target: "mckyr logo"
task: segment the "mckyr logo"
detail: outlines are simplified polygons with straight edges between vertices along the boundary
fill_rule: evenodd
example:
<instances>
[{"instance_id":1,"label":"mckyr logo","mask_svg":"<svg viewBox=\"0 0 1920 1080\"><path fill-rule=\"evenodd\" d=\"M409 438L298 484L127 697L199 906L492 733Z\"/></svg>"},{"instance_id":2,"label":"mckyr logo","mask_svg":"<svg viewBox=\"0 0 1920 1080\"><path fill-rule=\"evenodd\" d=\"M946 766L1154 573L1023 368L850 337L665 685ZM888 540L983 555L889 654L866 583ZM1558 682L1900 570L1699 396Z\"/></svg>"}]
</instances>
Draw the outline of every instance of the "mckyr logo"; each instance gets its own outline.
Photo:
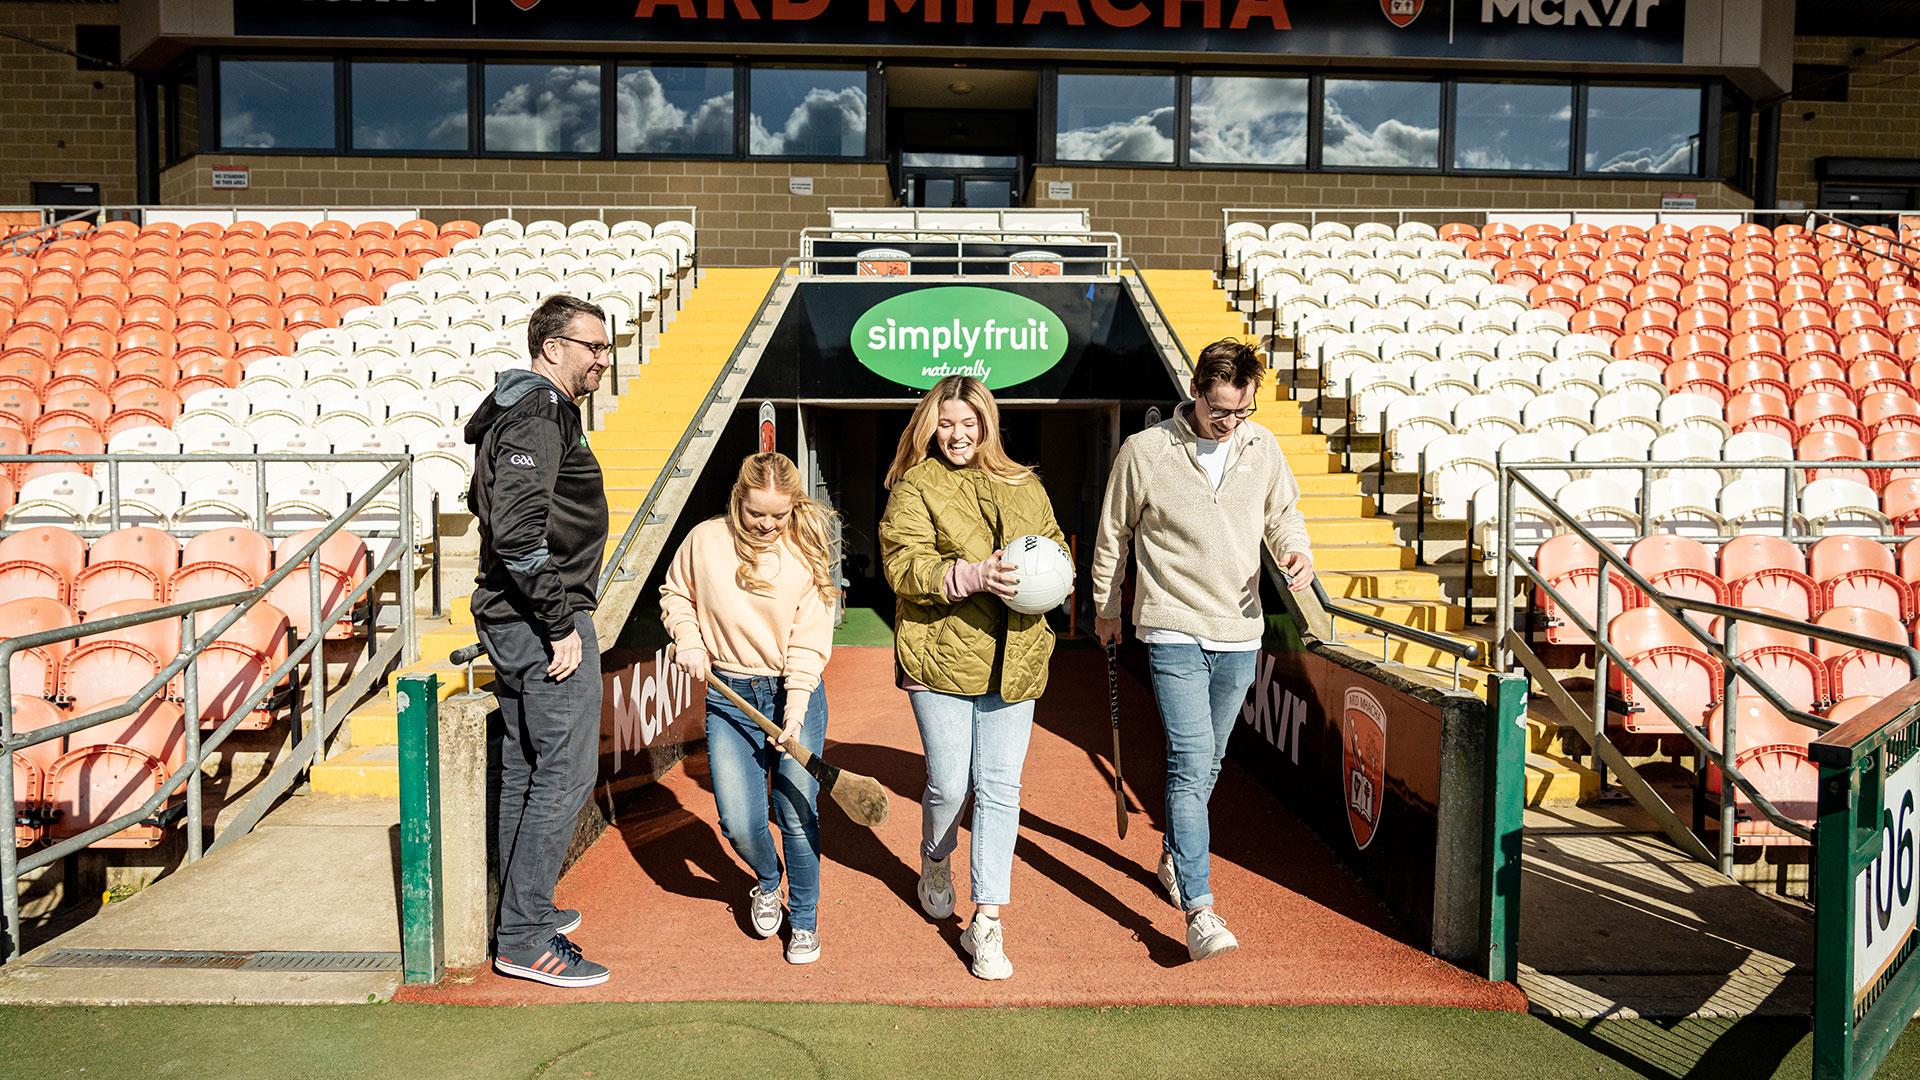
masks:
<instances>
[{"instance_id":1,"label":"mckyr logo","mask_svg":"<svg viewBox=\"0 0 1920 1080\"><path fill-rule=\"evenodd\" d=\"M1062 359L1069 343L1065 322L1042 303L1010 291L973 286L949 286L915 290L888 298L868 310L855 323L850 336L851 349L862 364L885 379L923 391L948 375L968 375L980 379L992 390L1024 383L1045 373Z\"/></svg>"},{"instance_id":2,"label":"mckyr logo","mask_svg":"<svg viewBox=\"0 0 1920 1080\"><path fill-rule=\"evenodd\" d=\"M1425 0L1380 0L1381 9L1388 21L1398 28L1405 28L1415 21L1423 9Z\"/></svg>"},{"instance_id":3,"label":"mckyr logo","mask_svg":"<svg viewBox=\"0 0 1920 1080\"><path fill-rule=\"evenodd\" d=\"M1504 20L1523 25L1608 27L1646 29L1651 11L1663 0L1482 0L1482 24Z\"/></svg>"},{"instance_id":4,"label":"mckyr logo","mask_svg":"<svg viewBox=\"0 0 1920 1080\"><path fill-rule=\"evenodd\" d=\"M1346 689L1341 720L1346 814L1357 849L1365 850L1377 834L1383 804L1385 783L1387 722L1386 713L1378 699L1368 690L1356 686Z\"/></svg>"}]
</instances>

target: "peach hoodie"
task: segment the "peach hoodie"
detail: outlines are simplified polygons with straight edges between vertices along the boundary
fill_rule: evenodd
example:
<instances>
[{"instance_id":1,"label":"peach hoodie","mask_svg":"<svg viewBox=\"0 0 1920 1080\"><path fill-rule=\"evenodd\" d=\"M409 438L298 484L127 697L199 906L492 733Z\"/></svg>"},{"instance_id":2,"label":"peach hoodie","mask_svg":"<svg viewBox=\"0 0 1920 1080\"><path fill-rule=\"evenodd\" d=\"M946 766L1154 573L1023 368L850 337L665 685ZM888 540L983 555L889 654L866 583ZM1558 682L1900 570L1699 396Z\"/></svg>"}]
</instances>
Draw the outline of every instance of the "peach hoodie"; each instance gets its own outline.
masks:
<instances>
[{"instance_id":1,"label":"peach hoodie","mask_svg":"<svg viewBox=\"0 0 1920 1080\"><path fill-rule=\"evenodd\" d=\"M704 649L713 665L735 675L785 676L787 716L803 715L832 651L833 611L823 600L801 555L785 537L761 556L759 572L773 589L749 594L738 586L735 575L739 564L726 518L712 518L694 527L673 557L660 592L663 621L679 650Z\"/></svg>"}]
</instances>

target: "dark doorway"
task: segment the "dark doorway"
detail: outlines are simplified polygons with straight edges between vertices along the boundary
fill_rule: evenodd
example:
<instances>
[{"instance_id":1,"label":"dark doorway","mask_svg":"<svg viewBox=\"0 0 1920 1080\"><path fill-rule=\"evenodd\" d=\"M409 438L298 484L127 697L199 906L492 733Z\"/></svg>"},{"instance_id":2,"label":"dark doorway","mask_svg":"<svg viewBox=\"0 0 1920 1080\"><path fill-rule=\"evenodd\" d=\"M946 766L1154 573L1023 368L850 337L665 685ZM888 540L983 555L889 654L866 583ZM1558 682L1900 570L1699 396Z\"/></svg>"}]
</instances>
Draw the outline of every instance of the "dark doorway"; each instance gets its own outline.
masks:
<instances>
[{"instance_id":1,"label":"dark doorway","mask_svg":"<svg viewBox=\"0 0 1920 1080\"><path fill-rule=\"evenodd\" d=\"M1003 208L1021 205L1025 201L1037 130L1037 73L1026 70L904 67L889 70L887 91L889 155L898 199L906 206L933 208Z\"/></svg>"},{"instance_id":2,"label":"dark doorway","mask_svg":"<svg viewBox=\"0 0 1920 1080\"><path fill-rule=\"evenodd\" d=\"M1822 184L1820 188L1820 208L1841 211L1875 211L1894 212L1914 209L1914 190L1906 187Z\"/></svg>"}]
</instances>

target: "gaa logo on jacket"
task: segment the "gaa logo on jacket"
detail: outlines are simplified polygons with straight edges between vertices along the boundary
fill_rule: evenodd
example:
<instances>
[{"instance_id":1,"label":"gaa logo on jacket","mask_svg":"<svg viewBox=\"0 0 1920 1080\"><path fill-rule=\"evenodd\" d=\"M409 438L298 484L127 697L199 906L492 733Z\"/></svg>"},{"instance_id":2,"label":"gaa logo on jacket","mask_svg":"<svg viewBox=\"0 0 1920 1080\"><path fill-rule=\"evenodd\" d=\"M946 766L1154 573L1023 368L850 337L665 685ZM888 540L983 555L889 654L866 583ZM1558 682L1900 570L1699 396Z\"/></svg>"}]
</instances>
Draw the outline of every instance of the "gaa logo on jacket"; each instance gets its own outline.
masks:
<instances>
[{"instance_id":1,"label":"gaa logo on jacket","mask_svg":"<svg viewBox=\"0 0 1920 1080\"><path fill-rule=\"evenodd\" d=\"M1383 805L1386 762L1386 714L1378 699L1368 690L1358 687L1348 687L1341 718L1343 757L1342 771L1346 814L1357 849L1365 850L1376 835Z\"/></svg>"},{"instance_id":2,"label":"gaa logo on jacket","mask_svg":"<svg viewBox=\"0 0 1920 1080\"><path fill-rule=\"evenodd\" d=\"M1380 0L1381 8L1388 21L1398 28L1405 28L1417 19L1424 6L1424 0ZM515 0L516 3L523 3L523 0ZM531 6L531 3L524 3L524 6Z\"/></svg>"}]
</instances>

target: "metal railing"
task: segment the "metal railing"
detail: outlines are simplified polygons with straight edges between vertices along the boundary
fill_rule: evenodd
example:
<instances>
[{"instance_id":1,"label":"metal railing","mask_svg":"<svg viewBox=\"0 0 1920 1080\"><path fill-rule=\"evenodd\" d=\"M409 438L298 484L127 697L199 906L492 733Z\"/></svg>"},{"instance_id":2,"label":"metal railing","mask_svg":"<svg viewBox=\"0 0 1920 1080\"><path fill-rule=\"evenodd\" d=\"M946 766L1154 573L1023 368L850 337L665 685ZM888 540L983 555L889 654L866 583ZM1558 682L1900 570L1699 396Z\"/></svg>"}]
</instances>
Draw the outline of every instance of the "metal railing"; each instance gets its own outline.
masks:
<instances>
[{"instance_id":1,"label":"metal railing","mask_svg":"<svg viewBox=\"0 0 1920 1080\"><path fill-rule=\"evenodd\" d=\"M815 226L802 229L800 238L801 258L848 263L857 260L857 255L818 255L814 246L820 242L912 243L916 244L949 243L957 245L957 254L964 256L967 243L1010 245L1057 243L1081 244L1106 248L1103 255L1094 256L1047 253L1062 263L1109 262L1124 257L1124 238L1116 232L1092 230L1071 234L1056 229L1024 233L1004 229L968 228L911 230L900 228L855 228ZM996 257L1001 264L1011 261L1012 255L1002 254Z\"/></svg>"},{"instance_id":2,"label":"metal railing","mask_svg":"<svg viewBox=\"0 0 1920 1080\"><path fill-rule=\"evenodd\" d=\"M710 386L603 566L598 585L598 594L605 597L615 581L624 579L622 566L646 526L671 524L654 512L671 481L688 475L680 460L697 438L711 438L718 433L700 427L701 420L714 405L725 401L721 393L728 379L750 371L743 363L748 354L765 348L766 340L755 336L769 331L768 311L777 299L784 303L801 279L823 278L834 281L885 281L893 278L851 278L845 275L819 275L818 263L849 263L849 257L793 257L784 260L725 363L720 365ZM1192 361L1185 347L1167 323L1149 285L1132 258L1112 258L1112 274L1094 277L1068 276L1037 279L1044 281L1134 281L1147 299L1141 310L1151 335L1155 324L1165 331L1165 345L1177 355L1186 372L1191 372ZM982 281L987 275L965 275L967 263L996 263L1002 268L995 280L1034 280L1006 274L1007 257L953 256L922 256L886 260L890 262L925 263L960 267L962 274L906 278L917 283L947 280ZM477 640L452 651L449 662L468 667L468 687L474 687L471 667L486 650ZM1171 367L1171 356L1162 352Z\"/></svg>"},{"instance_id":3,"label":"metal railing","mask_svg":"<svg viewBox=\"0 0 1920 1080\"><path fill-rule=\"evenodd\" d=\"M10 937L3 960L17 959L21 951L19 878L127 828L149 822L184 787L187 861L196 862L205 851L201 767L250 713L269 701L303 664L308 664L306 721L297 707L290 714L293 725L285 744L288 752L256 786L245 804L214 837L212 851L251 830L314 763L341 722L394 661L408 662L418 657L412 630L412 578L413 524L410 512L400 514L399 542L371 564L363 580L329 607L323 600L321 548L375 502L382 489L398 484L403 505L411 507L411 460L403 455L377 457L389 466L380 480L251 589L0 640L0 757L136 714L180 678L186 759L138 807L21 858L11 838L0 844L0 918ZM11 661L18 653L170 619L180 620L180 651L124 702L28 732L15 732ZM241 700L212 732L201 732L198 671L201 654L304 564L308 574L309 634ZM363 597L369 600L367 659L343 686L329 689L325 649L326 629L355 611ZM398 568L400 615L398 630L380 641L376 588L384 575ZM12 768L0 768L0 802L10 823L20 818ZM202 632L198 625L198 613L229 608Z\"/></svg>"},{"instance_id":4,"label":"metal railing","mask_svg":"<svg viewBox=\"0 0 1920 1080\"><path fill-rule=\"evenodd\" d=\"M1682 849L1730 873L1733 855L1735 803L1729 783L1780 830L1804 840L1812 839L1809 827L1785 815L1737 769L1737 703L1741 686L1750 689L1789 719L1817 732L1831 728L1832 722L1793 705L1740 657L1737 628L1743 623L1764 626L1855 649L1894 657L1907 665L1910 677L1920 679L1920 652L1909 646L1806 623L1769 613L1673 596L1658 589L1593 529L1565 510L1526 474L1580 469L1641 471L1643 494L1651 491L1654 470L1711 469L1777 469L1786 473L1781 537L1809 543L1821 538L1796 534L1791 509L1798 469L1846 467L1847 462L1727 462L1591 463L1538 462L1501 465L1499 485L1499 543L1491 553L1497 569L1496 670L1509 670L1517 659L1588 742L1597 768L1610 768L1628 791ZM1705 766L1718 767L1723 777L1718 852L1710 852L1614 746L1607 733L1609 666L1616 668L1696 751L1703 766L1696 777L1696 822L1702 802ZM1717 747L1695 718L1681 713L1640 669L1609 640L1608 589L1616 573L1694 638L1720 671L1721 739ZM1515 578L1539 589L1569 622L1596 645L1591 711L1574 700L1532 648L1530 637L1513 629ZM1515 537L1516 488L1535 500L1528 510L1554 530L1576 534L1597 556L1594 613L1590 621L1521 549ZM1689 611L1721 620L1718 638L1688 617ZM1638 534L1651 535L1651 522L1643 501Z\"/></svg>"},{"instance_id":5,"label":"metal railing","mask_svg":"<svg viewBox=\"0 0 1920 1080\"><path fill-rule=\"evenodd\" d=\"M1389 620L1336 600L1327 593L1317 575L1312 583L1312 593L1329 615L1329 644L1341 644L1337 619L1347 619L1380 634L1382 646L1382 662L1390 661L1391 642L1396 638L1429 647L1452 656L1452 686L1459 690L1461 661L1471 663L1481 659L1483 650L1478 642L1457 640L1434 632Z\"/></svg>"},{"instance_id":6,"label":"metal railing","mask_svg":"<svg viewBox=\"0 0 1920 1080\"><path fill-rule=\"evenodd\" d=\"M629 205L543 203L503 200L461 203L418 203L321 206L283 203L119 204L57 208L65 214L56 213L43 206L0 206L0 212L40 213L44 225L61 220L75 220L97 215L99 221L130 221L142 224L150 213L171 221L204 213L204 220L216 220L217 215L228 215L229 222L248 221L259 215L289 215L289 220L366 220L372 215L407 213L416 218L434 220L433 215L446 215L446 221L466 212L488 212L497 217L534 220L559 214L572 215L575 220L635 219L635 214L653 214L665 220L684 220L698 229L698 207L691 204L638 203Z\"/></svg>"}]
</instances>

